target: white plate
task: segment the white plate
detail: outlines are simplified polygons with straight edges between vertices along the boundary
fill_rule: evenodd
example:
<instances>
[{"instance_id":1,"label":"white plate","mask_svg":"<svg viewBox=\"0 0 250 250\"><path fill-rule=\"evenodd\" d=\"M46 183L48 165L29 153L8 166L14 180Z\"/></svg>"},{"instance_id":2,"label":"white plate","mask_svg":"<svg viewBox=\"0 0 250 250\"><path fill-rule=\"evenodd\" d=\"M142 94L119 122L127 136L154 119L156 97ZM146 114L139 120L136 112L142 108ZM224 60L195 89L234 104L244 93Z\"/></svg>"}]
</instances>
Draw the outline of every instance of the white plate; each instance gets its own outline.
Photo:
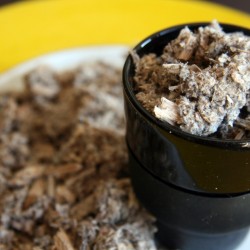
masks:
<instances>
[{"instance_id":1,"label":"white plate","mask_svg":"<svg viewBox=\"0 0 250 250\"><path fill-rule=\"evenodd\" d=\"M74 68L78 65L85 62L89 62L99 60L109 63L113 65L117 65L118 67L122 67L125 57L128 52L128 46L89 46L91 47L77 48L66 50L44 55L28 61L24 63L19 65L12 69L0 75L0 91L5 92L11 90L21 90L23 86L23 75L28 72L35 68L39 65L46 65L51 66L54 70L58 72Z\"/></svg>"},{"instance_id":2,"label":"white plate","mask_svg":"<svg viewBox=\"0 0 250 250\"><path fill-rule=\"evenodd\" d=\"M124 57L128 51L128 47L124 46L97 46L95 47L88 47L72 49L54 53L48 54L34 59L24 63L0 75L0 91L3 92L12 90L15 91L20 91L23 87L23 75L33 69L39 65L46 65L51 66L54 70L58 72L74 68L78 65L85 62L100 60L104 61L113 65L122 66L124 62ZM233 250L250 250L250 232L246 238L238 248Z\"/></svg>"}]
</instances>

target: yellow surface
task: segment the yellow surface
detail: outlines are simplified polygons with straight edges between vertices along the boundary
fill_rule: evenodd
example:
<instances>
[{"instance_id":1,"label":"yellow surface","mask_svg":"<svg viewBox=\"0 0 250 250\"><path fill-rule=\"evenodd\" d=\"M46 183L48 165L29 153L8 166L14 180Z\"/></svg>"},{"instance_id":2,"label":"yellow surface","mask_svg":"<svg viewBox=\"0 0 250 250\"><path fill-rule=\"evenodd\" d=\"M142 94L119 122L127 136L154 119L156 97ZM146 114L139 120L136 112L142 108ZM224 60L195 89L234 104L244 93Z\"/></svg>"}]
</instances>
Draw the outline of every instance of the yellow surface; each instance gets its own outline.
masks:
<instances>
[{"instance_id":1,"label":"yellow surface","mask_svg":"<svg viewBox=\"0 0 250 250\"><path fill-rule=\"evenodd\" d=\"M182 23L201 21L210 21L217 18L218 21L232 23L248 27L250 27L250 16L246 14L202 1L176 0L64 0L32 0L9 5L0 9L0 72L5 70L21 62L33 57L50 52L67 48L89 45L108 44L125 44L134 45L146 36L160 29L170 26Z\"/></svg>"}]
</instances>

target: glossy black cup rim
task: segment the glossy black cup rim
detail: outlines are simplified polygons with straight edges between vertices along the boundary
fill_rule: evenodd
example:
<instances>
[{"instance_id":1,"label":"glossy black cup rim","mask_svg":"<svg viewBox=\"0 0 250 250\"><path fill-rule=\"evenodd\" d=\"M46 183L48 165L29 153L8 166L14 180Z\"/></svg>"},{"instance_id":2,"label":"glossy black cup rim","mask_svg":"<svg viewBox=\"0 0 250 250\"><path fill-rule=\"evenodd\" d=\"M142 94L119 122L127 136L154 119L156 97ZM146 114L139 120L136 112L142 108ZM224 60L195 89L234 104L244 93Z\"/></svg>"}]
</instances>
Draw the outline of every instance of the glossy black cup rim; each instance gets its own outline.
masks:
<instances>
[{"instance_id":1,"label":"glossy black cup rim","mask_svg":"<svg viewBox=\"0 0 250 250\"><path fill-rule=\"evenodd\" d=\"M158 119L148 112L140 103L135 96L133 88L133 83L129 80L134 77L130 75L130 66L134 65L133 60L131 55L129 55L126 60L123 69L123 81L124 91L127 97L136 109L138 111L143 115L143 117L165 131L173 134L184 139L195 142L200 144L204 144L222 148L226 149L245 150L250 150L250 139L235 140L231 139L221 139L209 137L194 135L187 132L183 131L178 127L162 121ZM157 38L163 36L181 29L187 26L190 28L196 29L203 26L203 27L210 24L209 22L202 22L198 23L191 23L183 24L164 29L154 33L149 36L136 45L133 50L136 52L138 52L150 43L154 42ZM243 32L250 36L250 29L243 27L230 24L220 23L220 26L224 29L229 29L235 32Z\"/></svg>"}]
</instances>

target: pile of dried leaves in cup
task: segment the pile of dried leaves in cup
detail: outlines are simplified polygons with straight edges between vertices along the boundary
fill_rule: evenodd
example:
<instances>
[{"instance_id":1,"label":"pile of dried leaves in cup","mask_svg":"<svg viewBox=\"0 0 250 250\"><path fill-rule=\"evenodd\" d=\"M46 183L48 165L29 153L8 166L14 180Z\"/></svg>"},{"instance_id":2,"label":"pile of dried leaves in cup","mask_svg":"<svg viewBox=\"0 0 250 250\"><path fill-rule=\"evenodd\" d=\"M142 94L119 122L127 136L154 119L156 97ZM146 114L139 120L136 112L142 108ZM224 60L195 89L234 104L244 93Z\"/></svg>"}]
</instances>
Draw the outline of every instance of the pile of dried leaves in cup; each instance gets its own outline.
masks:
<instances>
[{"instance_id":1,"label":"pile of dried leaves in cup","mask_svg":"<svg viewBox=\"0 0 250 250\"><path fill-rule=\"evenodd\" d=\"M153 53L145 55L141 58L134 54L135 64L136 64L135 87L136 96L143 106L158 118L163 121L167 122L178 127L184 131L195 135L208 136L225 139L250 139L250 37L240 32L229 33L225 33L217 22L215 21L209 25L204 27L200 27L194 32L187 27L181 30L177 38L166 44L160 57Z\"/></svg>"},{"instance_id":2,"label":"pile of dried leaves in cup","mask_svg":"<svg viewBox=\"0 0 250 250\"><path fill-rule=\"evenodd\" d=\"M127 167L127 154L124 139L124 127L122 93L120 80L121 74L120 70L102 63L83 65L74 71L57 74L47 67L40 67L27 75L25 90L21 93L4 94L0 96L0 250L30 250L51 249L58 250L89 249L102 250L106 249L115 250L152 250L156 249L153 237L155 230L153 223L154 219L144 211L135 198L129 179Z\"/></svg>"}]
</instances>

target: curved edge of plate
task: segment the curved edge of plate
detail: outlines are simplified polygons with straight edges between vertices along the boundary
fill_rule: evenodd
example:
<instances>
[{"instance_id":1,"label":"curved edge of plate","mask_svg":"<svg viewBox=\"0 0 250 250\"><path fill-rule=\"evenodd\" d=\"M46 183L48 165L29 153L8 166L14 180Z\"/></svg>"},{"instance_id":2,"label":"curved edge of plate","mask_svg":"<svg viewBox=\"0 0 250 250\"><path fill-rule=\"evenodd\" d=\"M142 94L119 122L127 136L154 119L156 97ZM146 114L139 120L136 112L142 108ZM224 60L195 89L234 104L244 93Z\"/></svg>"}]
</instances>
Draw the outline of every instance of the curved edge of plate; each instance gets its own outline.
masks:
<instances>
[{"instance_id":1,"label":"curved edge of plate","mask_svg":"<svg viewBox=\"0 0 250 250\"><path fill-rule=\"evenodd\" d=\"M69 49L58 51L40 56L20 64L9 70L1 74L0 75L0 92L17 91L21 91L23 87L23 81L22 76L40 65L46 65L52 68L57 72L61 72L65 70L70 70L74 68L83 63L91 62L96 61L102 61L111 64L115 66L122 67L125 60L125 56L127 55L129 50L128 46L118 45L106 45L102 46L89 46Z\"/></svg>"}]
</instances>

